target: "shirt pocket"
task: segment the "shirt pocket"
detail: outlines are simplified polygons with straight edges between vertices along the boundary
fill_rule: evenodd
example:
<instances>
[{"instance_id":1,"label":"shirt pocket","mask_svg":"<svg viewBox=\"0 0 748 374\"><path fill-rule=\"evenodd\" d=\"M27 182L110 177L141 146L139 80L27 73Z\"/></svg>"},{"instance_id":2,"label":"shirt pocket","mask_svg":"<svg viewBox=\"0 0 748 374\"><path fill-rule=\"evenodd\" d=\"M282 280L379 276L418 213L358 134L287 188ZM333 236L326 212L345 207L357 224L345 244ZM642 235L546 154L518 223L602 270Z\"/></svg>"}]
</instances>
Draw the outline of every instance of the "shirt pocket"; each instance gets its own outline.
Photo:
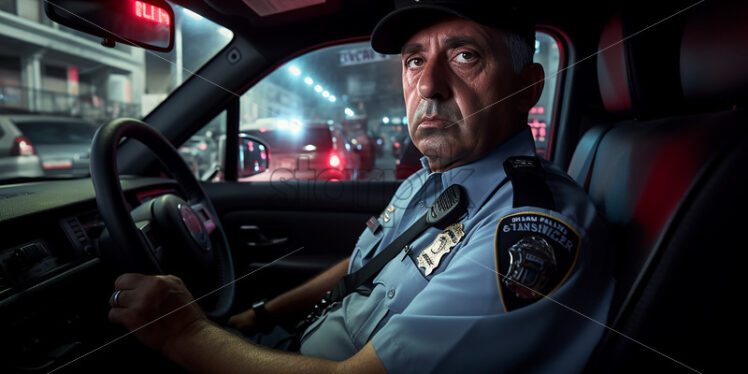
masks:
<instances>
[{"instance_id":1,"label":"shirt pocket","mask_svg":"<svg viewBox=\"0 0 748 374\"><path fill-rule=\"evenodd\" d=\"M351 257L351 265L350 272L354 272L361 268L364 264L370 260L373 255L378 244L381 240L383 235L383 230L379 229L375 235L367 228L360 236L357 242Z\"/></svg>"},{"instance_id":2,"label":"shirt pocket","mask_svg":"<svg viewBox=\"0 0 748 374\"><path fill-rule=\"evenodd\" d=\"M351 333L351 339L354 345L359 349L363 347L372 337L377 327L387 314L388 310L383 301L386 291L382 285L376 285L372 291L368 296L357 294L350 295L351 299L351 306L357 306L349 308L346 318L346 325Z\"/></svg>"},{"instance_id":3,"label":"shirt pocket","mask_svg":"<svg viewBox=\"0 0 748 374\"><path fill-rule=\"evenodd\" d=\"M351 337L355 345L361 349L394 315L401 313L429 282L419 275L417 270L406 262L394 261L385 267L374 281L374 288L365 300L361 302L356 310L350 313L351 318L348 325L356 327L351 328ZM362 298L363 296L355 295Z\"/></svg>"}]
</instances>

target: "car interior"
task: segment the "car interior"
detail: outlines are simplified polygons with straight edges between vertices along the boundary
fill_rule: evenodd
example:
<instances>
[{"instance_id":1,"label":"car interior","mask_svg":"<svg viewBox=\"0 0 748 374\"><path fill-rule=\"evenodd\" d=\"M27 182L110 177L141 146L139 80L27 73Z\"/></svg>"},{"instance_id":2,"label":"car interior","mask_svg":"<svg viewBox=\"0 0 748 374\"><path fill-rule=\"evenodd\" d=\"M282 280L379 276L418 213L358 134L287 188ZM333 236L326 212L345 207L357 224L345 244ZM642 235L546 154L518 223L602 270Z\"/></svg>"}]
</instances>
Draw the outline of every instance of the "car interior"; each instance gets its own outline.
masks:
<instances>
[{"instance_id":1,"label":"car interior","mask_svg":"<svg viewBox=\"0 0 748 374\"><path fill-rule=\"evenodd\" d=\"M257 301L280 294L350 255L367 220L383 210L402 180L239 182L237 147L222 147L225 164L221 180L196 181L175 150L220 113L226 112L226 144L240 139L239 96L286 62L311 51L337 44L367 41L376 22L393 8L391 1L365 0L288 1L174 0L178 4L233 31L233 39L143 119L118 119L100 128L91 150L91 176L77 179L20 181L0 186L0 369L3 373L183 371L142 346L122 328L106 320L114 279L123 272L180 273L196 297L229 282L231 286L200 303L218 324ZM731 369L738 363L740 334L745 324L735 300L746 281L741 277L747 245L740 232L748 205L748 176L739 170L748 160L748 139L742 128L748 121L748 2L726 0L671 0L656 2L614 0L607 2L537 2L537 28L555 37L561 57L546 155L585 189L610 227L612 248L598 248L615 253L616 291L607 321L589 321L608 326L586 367L586 372L702 372ZM211 235L203 244L214 249L209 257L194 248L179 265L163 267L154 258L171 255L190 233L166 212L189 205ZM152 229L154 222L179 233L173 236Z\"/></svg>"}]
</instances>

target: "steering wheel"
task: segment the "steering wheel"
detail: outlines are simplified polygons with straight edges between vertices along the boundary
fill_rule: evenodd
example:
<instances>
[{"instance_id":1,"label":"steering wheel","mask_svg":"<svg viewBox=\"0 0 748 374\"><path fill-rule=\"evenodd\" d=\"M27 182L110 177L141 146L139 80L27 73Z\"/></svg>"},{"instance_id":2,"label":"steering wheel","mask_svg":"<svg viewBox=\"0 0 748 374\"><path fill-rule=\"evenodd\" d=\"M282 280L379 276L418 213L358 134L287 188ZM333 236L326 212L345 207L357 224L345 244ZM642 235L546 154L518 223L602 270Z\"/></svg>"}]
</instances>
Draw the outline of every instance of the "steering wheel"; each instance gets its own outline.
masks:
<instances>
[{"instance_id":1,"label":"steering wheel","mask_svg":"<svg viewBox=\"0 0 748 374\"><path fill-rule=\"evenodd\" d=\"M98 129L92 143L90 166L98 209L106 225L110 241L102 240L100 255L104 261L125 272L138 272L146 274L174 274L182 278L188 288L197 299L206 296L199 302L208 317L215 319L226 319L233 303L234 293L234 272L230 250L222 226L210 201L195 177L171 143L153 128L136 119L124 118L114 120ZM117 164L117 146L124 137L138 140L153 152L177 182L185 199L172 193L164 194L141 205L130 211L121 187Z\"/></svg>"}]
</instances>

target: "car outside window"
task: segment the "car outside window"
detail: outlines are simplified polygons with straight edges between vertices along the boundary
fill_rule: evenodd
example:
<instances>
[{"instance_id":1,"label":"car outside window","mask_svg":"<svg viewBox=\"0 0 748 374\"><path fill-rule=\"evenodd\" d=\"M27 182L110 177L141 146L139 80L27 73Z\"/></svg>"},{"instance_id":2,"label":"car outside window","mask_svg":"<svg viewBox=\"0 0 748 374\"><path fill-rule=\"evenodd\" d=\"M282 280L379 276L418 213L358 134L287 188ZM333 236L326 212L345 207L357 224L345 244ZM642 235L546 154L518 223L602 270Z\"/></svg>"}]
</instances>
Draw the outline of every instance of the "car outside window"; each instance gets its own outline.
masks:
<instances>
[{"instance_id":1,"label":"car outside window","mask_svg":"<svg viewBox=\"0 0 748 374\"><path fill-rule=\"evenodd\" d=\"M89 144L96 130L94 125L82 121L70 122L40 122L34 121L32 122L16 122L16 126L28 137L32 144L39 145L50 145L62 143L79 144Z\"/></svg>"},{"instance_id":2,"label":"car outside window","mask_svg":"<svg viewBox=\"0 0 748 374\"><path fill-rule=\"evenodd\" d=\"M260 139L270 147L270 159L267 171L239 180L244 181L307 180L386 180L403 179L420 168L420 152L410 143L401 80L401 62L399 56L382 55L372 51L368 41L334 46L307 53L284 64L265 77L240 97L240 132ZM552 118L560 56L558 43L550 34L539 31L536 35L535 61L543 65L547 78L541 98L529 115L528 124L532 130L538 153L547 158L551 143ZM205 136L203 130L195 136Z\"/></svg>"}]
</instances>

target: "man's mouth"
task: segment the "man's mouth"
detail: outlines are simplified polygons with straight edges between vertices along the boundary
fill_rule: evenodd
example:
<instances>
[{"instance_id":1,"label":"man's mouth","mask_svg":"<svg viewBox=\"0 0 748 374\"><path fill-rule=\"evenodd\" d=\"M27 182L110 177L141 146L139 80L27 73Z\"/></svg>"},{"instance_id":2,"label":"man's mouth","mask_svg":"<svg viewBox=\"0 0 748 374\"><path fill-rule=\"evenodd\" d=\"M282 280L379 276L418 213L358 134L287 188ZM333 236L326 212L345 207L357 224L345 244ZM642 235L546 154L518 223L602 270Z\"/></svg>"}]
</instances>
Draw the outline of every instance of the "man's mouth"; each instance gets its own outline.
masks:
<instances>
[{"instance_id":1,"label":"man's mouth","mask_svg":"<svg viewBox=\"0 0 748 374\"><path fill-rule=\"evenodd\" d=\"M445 117L438 115L434 115L432 116L424 116L418 125L418 128L431 129L442 129L454 123L454 122L450 120Z\"/></svg>"}]
</instances>

